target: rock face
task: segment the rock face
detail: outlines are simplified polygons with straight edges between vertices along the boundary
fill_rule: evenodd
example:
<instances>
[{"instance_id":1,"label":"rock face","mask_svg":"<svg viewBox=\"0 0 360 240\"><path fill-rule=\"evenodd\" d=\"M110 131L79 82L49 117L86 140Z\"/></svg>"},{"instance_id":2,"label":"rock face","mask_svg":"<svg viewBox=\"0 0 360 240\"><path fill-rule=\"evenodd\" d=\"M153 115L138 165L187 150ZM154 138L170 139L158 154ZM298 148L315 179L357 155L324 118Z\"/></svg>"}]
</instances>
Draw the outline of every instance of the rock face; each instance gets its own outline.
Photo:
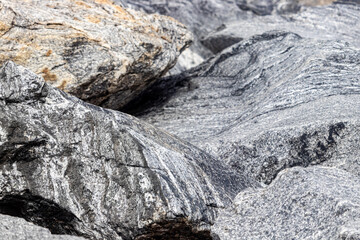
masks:
<instances>
[{"instance_id":1,"label":"rock face","mask_svg":"<svg viewBox=\"0 0 360 240\"><path fill-rule=\"evenodd\" d=\"M168 17L156 15L149 15L125 9L121 6L113 4L111 0L86 0L82 1L62 0L43 1L39 0L24 1L20 0L0 0L0 65L9 59L22 65L43 76L47 82L88 102L110 108L116 109L124 105L148 86L157 78L165 74L175 63L179 55L191 42L192 37L182 24Z\"/></svg>"},{"instance_id":2,"label":"rock face","mask_svg":"<svg viewBox=\"0 0 360 240\"><path fill-rule=\"evenodd\" d=\"M306 169L297 167L288 171L283 171L272 184L265 189L254 192L246 191L238 195L233 208L223 211L213 229L221 239L237 240L256 239L355 239L360 239L360 183L359 178L344 171L334 168L312 167Z\"/></svg>"},{"instance_id":3,"label":"rock face","mask_svg":"<svg viewBox=\"0 0 360 240\"><path fill-rule=\"evenodd\" d=\"M195 39L193 44L188 51L187 55L180 57L179 61L172 73L177 73L199 64L205 59L212 56L212 52L201 44L200 40L210 32L217 28L225 22L234 21L247 18L252 16L251 12L244 11L239 8L234 0L210 0L206 1L200 0L194 0L190 1L186 0L174 0L170 1L156 0L114 0L118 3L123 3L127 6L138 10L142 10L148 13L159 13L163 15L167 15L173 17L185 25L194 33ZM189 64L190 61L193 64Z\"/></svg>"},{"instance_id":4,"label":"rock face","mask_svg":"<svg viewBox=\"0 0 360 240\"><path fill-rule=\"evenodd\" d=\"M360 19L359 15L360 9L360 5L352 4L348 3L347 5L341 4L334 4L326 7L322 7L312 8L314 7L305 8L297 14L264 16L235 22L228 22L221 27L210 33L202 39L202 43L215 53L217 53L226 48L239 41L264 32L274 30L290 31L298 34L302 37L329 40L341 40L350 42L353 45L360 47L359 36L360 38Z\"/></svg>"},{"instance_id":5,"label":"rock face","mask_svg":"<svg viewBox=\"0 0 360 240\"><path fill-rule=\"evenodd\" d=\"M77 237L73 236L59 235L52 235L48 229L40 227L28 222L23 219L0 214L0 238L8 240L40 240L38 239L47 240L85 240L85 238Z\"/></svg>"},{"instance_id":6,"label":"rock face","mask_svg":"<svg viewBox=\"0 0 360 240\"><path fill-rule=\"evenodd\" d=\"M206 0L208 1L198 0L189 1L183 0L173 0L169 1L157 0L114 0L118 3L125 3L126 6L149 13L158 13L173 17L186 25L194 33L195 37L194 44L187 50L188 54L180 56L179 61L175 68L171 72L172 74L179 73L201 63L205 59L219 52L225 48L245 38L265 32L265 30L251 34L245 34L252 31L254 31L253 28L258 29L267 27L266 21L258 20L259 16L270 15L296 13L308 6L314 6L331 4L335 0L225 0ZM227 29L229 25L235 25L235 23L241 25L240 29L234 29L234 33L223 35L220 33L214 35L217 31ZM276 27L280 27L285 22L280 15L275 18L278 23ZM323 14L316 18L322 23L324 18L331 18L330 15ZM349 24L346 29L348 29L353 25ZM301 21L291 25L301 24ZM287 20L291 23L291 16Z\"/></svg>"},{"instance_id":7,"label":"rock face","mask_svg":"<svg viewBox=\"0 0 360 240\"><path fill-rule=\"evenodd\" d=\"M299 11L304 6L312 6L325 5L330 4L336 0L235 0L238 7L244 10L249 10L258 15L264 16L265 15L270 15L275 13L280 14L295 13Z\"/></svg>"},{"instance_id":8,"label":"rock face","mask_svg":"<svg viewBox=\"0 0 360 240\"><path fill-rule=\"evenodd\" d=\"M0 213L23 218L38 225L48 228L52 233L77 235L92 239L172 239L181 234L189 239L210 239L209 226L214 220L218 208L225 206L239 192L246 187L257 186L253 181L231 171L228 167L197 148L128 115L87 104L52 87L31 72L8 61L0 70L0 194Z\"/></svg>"},{"instance_id":9,"label":"rock face","mask_svg":"<svg viewBox=\"0 0 360 240\"><path fill-rule=\"evenodd\" d=\"M303 39L299 35L283 32L273 32L263 34L237 44L205 63L200 67L182 75L161 81L143 97L154 105L146 105L144 101L138 104L137 116L206 150L214 156L230 164L240 172L244 172L261 182L270 183L282 169L290 167L320 164L340 167L359 175L359 165L356 159L360 153L355 145L360 139L358 114L360 114L360 86L358 73L360 69L360 50L342 42Z\"/></svg>"}]
</instances>

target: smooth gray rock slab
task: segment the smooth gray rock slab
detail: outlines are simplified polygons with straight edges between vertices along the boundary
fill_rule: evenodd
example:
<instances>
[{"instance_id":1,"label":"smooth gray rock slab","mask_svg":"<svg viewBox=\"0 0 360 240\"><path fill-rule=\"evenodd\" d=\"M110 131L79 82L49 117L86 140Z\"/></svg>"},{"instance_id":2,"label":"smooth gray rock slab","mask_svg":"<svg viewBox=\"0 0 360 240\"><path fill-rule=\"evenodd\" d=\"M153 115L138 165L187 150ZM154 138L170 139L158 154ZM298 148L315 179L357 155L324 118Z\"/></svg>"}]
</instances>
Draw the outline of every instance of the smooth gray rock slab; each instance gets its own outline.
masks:
<instances>
[{"instance_id":1,"label":"smooth gray rock slab","mask_svg":"<svg viewBox=\"0 0 360 240\"><path fill-rule=\"evenodd\" d=\"M296 34L284 32L270 32L243 41L224 51L197 68L182 75L162 80L142 98L143 100L129 107L136 116L184 139L205 150L217 158L231 165L241 173L246 173L261 182L269 184L282 169L297 166L308 166L316 164L339 167L359 176L360 163L359 159L360 125L359 119L360 111L360 49L343 42L305 39Z\"/></svg>"},{"instance_id":2,"label":"smooth gray rock slab","mask_svg":"<svg viewBox=\"0 0 360 240\"><path fill-rule=\"evenodd\" d=\"M192 34L180 23L170 17L144 13L126 9L120 5L116 5L110 0L54 0L50 1L34 0L27 1L17 0L0 0L0 65L9 60L26 67L42 76L49 83L90 103L113 109L117 109L126 104L174 66L181 52L189 46L192 40Z\"/></svg>"},{"instance_id":3,"label":"smooth gray rock slab","mask_svg":"<svg viewBox=\"0 0 360 240\"><path fill-rule=\"evenodd\" d=\"M190 238L209 239L209 226L213 223L218 209L227 205L236 194L246 187L257 186L253 181L232 171L228 166L195 147L129 115L88 104L49 85L39 76L11 62L7 62L0 70L0 213L20 217L41 226L48 228L52 233L77 235L93 239L145 239L153 237L159 239L171 239L182 234Z\"/></svg>"},{"instance_id":4,"label":"smooth gray rock slab","mask_svg":"<svg viewBox=\"0 0 360 240\"><path fill-rule=\"evenodd\" d=\"M327 239L337 239L356 240L360 239L360 182L359 177L335 168L312 167L304 169L297 167L282 172L272 184L263 189L255 191L244 191L236 197L233 207L223 211L217 220L212 230L222 239L232 240L251 239L257 240L268 239L310 239L314 240Z\"/></svg>"},{"instance_id":5,"label":"smooth gray rock slab","mask_svg":"<svg viewBox=\"0 0 360 240\"><path fill-rule=\"evenodd\" d=\"M217 53L230 45L226 44L229 39L245 39L257 34L261 34L267 31L278 30L292 32L297 34L305 38L309 38L327 40L339 40L346 41L355 46L360 47L360 5L347 3L349 4L335 4L327 6L317 7L308 7L304 8L299 12L294 14L280 15L275 15L256 17L233 22L227 22L220 28L213 31L201 40L205 46L210 46L210 49L217 49Z\"/></svg>"},{"instance_id":6,"label":"smooth gray rock slab","mask_svg":"<svg viewBox=\"0 0 360 240\"><path fill-rule=\"evenodd\" d=\"M55 235L51 234L49 230L35 225L22 219L6 215L0 215L0 238L6 240L85 240L85 238L63 235Z\"/></svg>"}]
</instances>

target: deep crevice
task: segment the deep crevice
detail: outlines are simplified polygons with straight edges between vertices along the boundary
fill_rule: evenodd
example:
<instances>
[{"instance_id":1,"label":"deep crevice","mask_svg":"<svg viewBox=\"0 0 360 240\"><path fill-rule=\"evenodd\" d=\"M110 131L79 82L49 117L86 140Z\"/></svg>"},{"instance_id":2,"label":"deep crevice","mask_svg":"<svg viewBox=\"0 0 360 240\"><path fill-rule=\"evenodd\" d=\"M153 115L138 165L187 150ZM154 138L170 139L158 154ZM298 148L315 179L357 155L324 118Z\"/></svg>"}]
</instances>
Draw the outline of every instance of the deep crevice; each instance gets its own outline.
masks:
<instances>
[{"instance_id":1,"label":"deep crevice","mask_svg":"<svg viewBox=\"0 0 360 240\"><path fill-rule=\"evenodd\" d=\"M49 229L51 233L56 234L66 234L70 235L85 236L78 231L77 231L75 227L80 221L76 216L69 211L63 208L54 202L50 200L45 199L42 197L30 194L30 191L27 190L17 194L13 194L5 195L0 201L0 213L3 214L22 218L28 221L45 228Z\"/></svg>"},{"instance_id":2,"label":"deep crevice","mask_svg":"<svg viewBox=\"0 0 360 240\"><path fill-rule=\"evenodd\" d=\"M136 236L134 240L170 240L168 239L177 240L212 240L213 238L211 233L209 230L205 230L199 231L193 228L184 218L180 220L168 221L159 223L155 223L146 228L143 234Z\"/></svg>"}]
</instances>

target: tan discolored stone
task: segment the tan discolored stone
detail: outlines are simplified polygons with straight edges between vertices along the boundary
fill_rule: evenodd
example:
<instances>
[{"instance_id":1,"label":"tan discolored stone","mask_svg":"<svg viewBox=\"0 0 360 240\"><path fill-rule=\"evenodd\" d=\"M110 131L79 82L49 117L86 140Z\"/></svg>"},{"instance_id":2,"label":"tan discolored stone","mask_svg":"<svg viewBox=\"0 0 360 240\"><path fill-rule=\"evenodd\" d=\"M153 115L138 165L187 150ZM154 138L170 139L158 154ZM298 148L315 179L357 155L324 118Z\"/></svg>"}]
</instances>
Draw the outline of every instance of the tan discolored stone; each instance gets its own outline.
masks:
<instances>
[{"instance_id":1,"label":"tan discolored stone","mask_svg":"<svg viewBox=\"0 0 360 240\"><path fill-rule=\"evenodd\" d=\"M19 0L0 0L0 63L11 60L40 74L51 84L88 102L110 108L119 109L139 94L156 79L164 74L175 64L180 53L189 46L192 40L192 36L185 26L171 18L158 15L150 15L127 9L108 0L54 0L50 1L32 0L25 1ZM129 77L131 76L131 86L127 86Z\"/></svg>"}]
</instances>

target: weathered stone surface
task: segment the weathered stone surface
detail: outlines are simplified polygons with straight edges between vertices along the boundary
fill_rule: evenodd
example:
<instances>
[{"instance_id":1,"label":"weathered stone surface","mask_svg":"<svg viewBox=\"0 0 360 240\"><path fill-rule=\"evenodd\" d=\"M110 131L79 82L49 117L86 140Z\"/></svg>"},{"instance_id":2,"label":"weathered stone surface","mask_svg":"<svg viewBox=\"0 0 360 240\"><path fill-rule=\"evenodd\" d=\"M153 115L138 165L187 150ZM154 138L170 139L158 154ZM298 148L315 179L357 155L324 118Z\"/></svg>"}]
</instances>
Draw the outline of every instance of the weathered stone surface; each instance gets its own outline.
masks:
<instances>
[{"instance_id":1,"label":"weathered stone surface","mask_svg":"<svg viewBox=\"0 0 360 240\"><path fill-rule=\"evenodd\" d=\"M222 25L222 27L210 33L202 39L202 43L215 53L219 52L228 47L237 41L248 38L254 35L263 33L267 31L276 30L288 31L296 33L303 37L328 40L328 39L349 41L352 45L360 46L360 5L352 4L335 4L324 7L313 7L303 8L298 14L264 16L232 22L228 22Z\"/></svg>"},{"instance_id":2,"label":"weathered stone surface","mask_svg":"<svg viewBox=\"0 0 360 240\"><path fill-rule=\"evenodd\" d=\"M242 173L246 173L261 182L270 183L282 169L296 166L307 166L317 164L339 167L359 176L360 168L359 160L360 151L357 145L360 140L360 125L358 117L360 113L360 50L343 42L305 39L296 34L283 32L271 32L251 38L233 46L197 68L182 75L161 81L143 97L144 102L128 107L139 117L198 146L237 169Z\"/></svg>"},{"instance_id":3,"label":"weathered stone surface","mask_svg":"<svg viewBox=\"0 0 360 240\"><path fill-rule=\"evenodd\" d=\"M303 6L313 6L326 5L330 4L336 0L235 0L239 8L245 10L249 10L258 15L269 15L277 13L280 14L295 13L299 11Z\"/></svg>"},{"instance_id":4,"label":"weathered stone surface","mask_svg":"<svg viewBox=\"0 0 360 240\"><path fill-rule=\"evenodd\" d=\"M45 83L41 78L24 68L9 62L0 69L0 213L24 218L36 224L50 229L52 233L77 235L95 239L145 239L150 236L159 239L171 239L181 234L191 239L209 239L209 226L214 220L218 208L225 206L240 191L246 187L257 186L252 181L231 171L227 166L199 149L130 116L119 112L103 109L69 96Z\"/></svg>"},{"instance_id":5,"label":"weathered stone surface","mask_svg":"<svg viewBox=\"0 0 360 240\"><path fill-rule=\"evenodd\" d=\"M111 0L54 0L50 1L34 0L27 1L19 0L0 0L0 65L9 59L22 65L43 76L46 81L59 88L93 104L115 109L122 106L143 90L157 78L165 74L175 63L179 55L191 42L191 35L184 25L166 16L149 15L125 9L121 6L113 4Z\"/></svg>"},{"instance_id":6,"label":"weathered stone surface","mask_svg":"<svg viewBox=\"0 0 360 240\"><path fill-rule=\"evenodd\" d=\"M10 216L6 215L0 215L0 238L6 240L85 240L84 238L72 236L62 235L52 235L48 229L40 227L28 222L23 219Z\"/></svg>"},{"instance_id":7,"label":"weathered stone surface","mask_svg":"<svg viewBox=\"0 0 360 240\"><path fill-rule=\"evenodd\" d=\"M356 240L360 239L360 182L359 177L335 168L311 167L306 169L298 167L289 170L283 171L273 183L266 188L255 191L244 191L237 196L234 202L234 206L222 212L217 220L213 230L222 239L232 240L263 239L310 239L314 240L325 239L348 239Z\"/></svg>"},{"instance_id":8,"label":"weathered stone surface","mask_svg":"<svg viewBox=\"0 0 360 240\"><path fill-rule=\"evenodd\" d=\"M173 17L185 25L193 32L195 40L193 44L188 50L188 56L182 56L179 62L171 72L173 74L178 73L185 69L201 63L205 59L213 55L212 52L201 44L200 40L210 32L217 28L225 22L234 21L247 18L253 15L251 12L241 10L236 4L235 0L209 0L205 1L201 0L194 0L190 1L186 0L174 0L170 1L156 0L116 0L114 2L123 3L127 6L150 13L159 13L163 15L167 15ZM189 65L187 62L192 62L195 64Z\"/></svg>"},{"instance_id":9,"label":"weathered stone surface","mask_svg":"<svg viewBox=\"0 0 360 240\"><path fill-rule=\"evenodd\" d=\"M262 15L295 13L306 7L330 4L333 0L225 0L209 0L205 1L201 0L195 0L191 1L183 0L174 0L170 1L156 0L114 0L119 3L124 2L127 6L150 13L158 13L173 17L183 23L194 33L195 37L194 44L187 50L188 54L180 56L181 58L175 68L171 70L171 74L179 73L195 65L199 64L205 59L212 56L212 53L216 53L232 44L237 42L245 37L249 37L255 34L260 34L266 31L266 21L257 20L258 17ZM224 26L232 25L232 23L237 23L243 26L232 36L229 34L223 35L220 33L214 36L213 32L217 32ZM262 32L256 32L250 35L245 33L253 31L252 28L258 29L263 28ZM279 28L284 21L281 17L277 17L278 25ZM323 21L324 17L329 18L331 16L322 15L317 18ZM256 24L260 24L259 28ZM350 24L347 29L351 26Z\"/></svg>"},{"instance_id":10,"label":"weathered stone surface","mask_svg":"<svg viewBox=\"0 0 360 240\"><path fill-rule=\"evenodd\" d=\"M200 40L203 45L210 50L211 50L212 53L216 54L220 52L226 48L239 42L244 39L242 37L236 36L239 34L235 34L231 32L227 32L223 33L223 30L227 28L225 24L222 24L221 26L204 38Z\"/></svg>"}]
</instances>

